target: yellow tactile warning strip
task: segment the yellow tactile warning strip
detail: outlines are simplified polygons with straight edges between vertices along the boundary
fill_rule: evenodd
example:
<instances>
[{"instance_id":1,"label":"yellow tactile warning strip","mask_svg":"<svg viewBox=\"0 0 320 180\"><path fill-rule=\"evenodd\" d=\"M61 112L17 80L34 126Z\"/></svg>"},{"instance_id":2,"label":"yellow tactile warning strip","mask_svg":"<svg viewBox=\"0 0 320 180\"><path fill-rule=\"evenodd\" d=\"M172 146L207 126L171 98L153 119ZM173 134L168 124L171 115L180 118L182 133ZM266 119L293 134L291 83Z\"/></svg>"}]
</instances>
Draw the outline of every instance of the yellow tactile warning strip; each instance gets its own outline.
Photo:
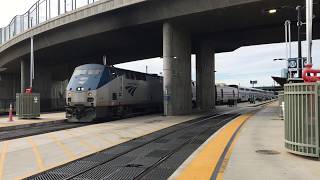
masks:
<instances>
[{"instance_id":1,"label":"yellow tactile warning strip","mask_svg":"<svg viewBox=\"0 0 320 180\"><path fill-rule=\"evenodd\" d=\"M217 171L219 161L223 155L227 147L234 135L239 129L244 122L252 116L252 114L246 114L237 118L229 123L213 136L211 140L207 143L181 172L176 178L178 180L195 180L193 179L202 180L209 180L212 176L215 171ZM219 173L217 177L222 178L224 173ZM228 152L227 155L231 155L231 152Z\"/></svg>"},{"instance_id":2,"label":"yellow tactile warning strip","mask_svg":"<svg viewBox=\"0 0 320 180\"><path fill-rule=\"evenodd\" d=\"M229 161L235 145L239 136L240 133L239 132L241 128L242 130L242 125L239 129L239 131L236 132L234 137L231 143L229 148L226 148L227 151L225 156L223 157L221 157L223 161L220 167L217 168L219 169L216 169L217 174L216 179L217 180L222 180L227 166Z\"/></svg>"}]
</instances>

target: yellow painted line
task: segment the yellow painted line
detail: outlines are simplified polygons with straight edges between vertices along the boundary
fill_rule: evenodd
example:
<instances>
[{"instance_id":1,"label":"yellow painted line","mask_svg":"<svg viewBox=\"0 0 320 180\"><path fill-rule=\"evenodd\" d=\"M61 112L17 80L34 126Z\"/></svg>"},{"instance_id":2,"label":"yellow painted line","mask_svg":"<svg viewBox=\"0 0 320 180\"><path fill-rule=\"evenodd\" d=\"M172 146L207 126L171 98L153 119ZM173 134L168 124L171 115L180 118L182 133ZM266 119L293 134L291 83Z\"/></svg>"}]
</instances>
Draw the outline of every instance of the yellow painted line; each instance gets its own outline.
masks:
<instances>
[{"instance_id":1,"label":"yellow painted line","mask_svg":"<svg viewBox=\"0 0 320 180\"><path fill-rule=\"evenodd\" d=\"M76 156L67 146L54 135L52 134L46 134L48 135L50 139L52 139L54 143L58 146L59 146L59 148L63 150L64 154L70 159L74 159Z\"/></svg>"},{"instance_id":2,"label":"yellow painted line","mask_svg":"<svg viewBox=\"0 0 320 180\"><path fill-rule=\"evenodd\" d=\"M218 164L219 160L233 135L242 124L253 115L249 114L246 114L237 118L229 123L219 131L217 133L199 152L191 161L182 171L177 178L179 180L195 180L193 179L201 180L205 180L210 179L212 175Z\"/></svg>"},{"instance_id":3,"label":"yellow painted line","mask_svg":"<svg viewBox=\"0 0 320 180\"><path fill-rule=\"evenodd\" d=\"M31 144L33 152L35 156L37 164L39 169L41 170L45 168L43 161L43 159L37 145L31 137L28 137L27 139L30 144Z\"/></svg>"},{"instance_id":4,"label":"yellow painted line","mask_svg":"<svg viewBox=\"0 0 320 180\"><path fill-rule=\"evenodd\" d=\"M5 141L2 146L3 146L1 151L0 162L0 180L2 180L3 179L4 171L5 162L8 149L9 142L7 141Z\"/></svg>"}]
</instances>

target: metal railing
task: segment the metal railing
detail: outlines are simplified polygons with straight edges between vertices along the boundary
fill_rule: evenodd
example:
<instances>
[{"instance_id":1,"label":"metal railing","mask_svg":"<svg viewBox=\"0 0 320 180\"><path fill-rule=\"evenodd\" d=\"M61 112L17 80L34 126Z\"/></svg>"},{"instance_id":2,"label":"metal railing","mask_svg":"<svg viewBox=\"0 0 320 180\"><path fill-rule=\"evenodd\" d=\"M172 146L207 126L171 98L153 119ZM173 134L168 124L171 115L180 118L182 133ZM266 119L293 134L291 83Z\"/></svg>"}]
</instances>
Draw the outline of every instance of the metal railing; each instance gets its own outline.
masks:
<instances>
[{"instance_id":1,"label":"metal railing","mask_svg":"<svg viewBox=\"0 0 320 180\"><path fill-rule=\"evenodd\" d=\"M9 25L3 28L0 28L0 45L8 41L15 36L29 29L38 25L39 24L58 16L74 10L79 8L93 3L100 0L39 0L24 14L15 16L12 20Z\"/></svg>"},{"instance_id":2,"label":"metal railing","mask_svg":"<svg viewBox=\"0 0 320 180\"><path fill-rule=\"evenodd\" d=\"M295 84L286 84L284 88L285 115L285 146L290 152L306 156L316 157L320 157L319 150L319 139L320 141L319 132L319 109L320 83L297 83Z\"/></svg>"}]
</instances>

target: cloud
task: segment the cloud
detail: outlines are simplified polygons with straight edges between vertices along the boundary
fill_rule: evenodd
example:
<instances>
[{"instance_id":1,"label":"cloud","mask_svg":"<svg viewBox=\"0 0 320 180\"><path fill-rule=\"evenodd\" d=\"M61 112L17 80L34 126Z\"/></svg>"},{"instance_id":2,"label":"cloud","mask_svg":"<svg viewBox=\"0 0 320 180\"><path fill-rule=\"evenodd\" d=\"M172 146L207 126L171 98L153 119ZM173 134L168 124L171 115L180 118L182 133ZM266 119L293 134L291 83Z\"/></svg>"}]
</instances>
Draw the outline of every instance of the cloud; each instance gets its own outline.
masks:
<instances>
[{"instance_id":1,"label":"cloud","mask_svg":"<svg viewBox=\"0 0 320 180\"><path fill-rule=\"evenodd\" d=\"M254 46L242 47L232 52L222 53L216 54L216 82L223 82L229 84L240 84L244 86L250 86L250 80L258 80L258 86L270 86L274 84L271 76L281 76L281 69L286 67L286 61L273 61L273 59L281 58L285 58L285 43L278 43L276 44L270 44ZM147 65L150 73L158 74L163 71L162 59L158 58L151 59L127 63L117 65L117 67L143 72L145 72L145 68ZM316 50L320 48L320 41L316 40L313 44L313 55L314 67L319 67L320 52ZM195 57L193 54L192 59L192 79L196 80L195 61ZM297 57L297 43L292 43L292 57ZM306 56L306 42L303 42L303 55Z\"/></svg>"},{"instance_id":2,"label":"cloud","mask_svg":"<svg viewBox=\"0 0 320 180\"><path fill-rule=\"evenodd\" d=\"M20 15L23 14L28 11L31 7L31 6L37 2L37 0L3 0L1 1L0 16L0 26L1 28L7 26L16 15Z\"/></svg>"}]
</instances>

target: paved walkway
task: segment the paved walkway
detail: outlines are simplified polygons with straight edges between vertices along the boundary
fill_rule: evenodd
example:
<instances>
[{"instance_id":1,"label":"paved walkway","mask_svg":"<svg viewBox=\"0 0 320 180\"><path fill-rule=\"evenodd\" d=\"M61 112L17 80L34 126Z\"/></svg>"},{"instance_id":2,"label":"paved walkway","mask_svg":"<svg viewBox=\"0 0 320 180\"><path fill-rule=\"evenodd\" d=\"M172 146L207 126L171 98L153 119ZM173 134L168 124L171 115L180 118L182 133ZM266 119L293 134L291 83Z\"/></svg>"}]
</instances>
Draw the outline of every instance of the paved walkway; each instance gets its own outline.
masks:
<instances>
[{"instance_id":1,"label":"paved walkway","mask_svg":"<svg viewBox=\"0 0 320 180\"><path fill-rule=\"evenodd\" d=\"M183 180L190 179L207 180L205 179L246 180L311 180L320 180L320 161L313 159L288 153L284 147L284 121L279 118L279 111L278 102L276 102L267 106L267 107L250 117L250 114L244 115L229 123L222 129L216 133L210 138L182 164L178 170L169 179L179 179ZM260 149L264 152L272 152L272 155L268 154L259 153Z\"/></svg>"},{"instance_id":2,"label":"paved walkway","mask_svg":"<svg viewBox=\"0 0 320 180\"><path fill-rule=\"evenodd\" d=\"M274 103L267 108L261 111L248 121L242 130L239 139L236 143L225 172L224 179L229 180L239 179L246 180L254 180L258 179L263 180L320 180L320 161L292 154L287 152L284 146L284 121L279 118L279 112L278 103ZM257 153L258 150L271 150L281 154L269 155Z\"/></svg>"}]
</instances>

